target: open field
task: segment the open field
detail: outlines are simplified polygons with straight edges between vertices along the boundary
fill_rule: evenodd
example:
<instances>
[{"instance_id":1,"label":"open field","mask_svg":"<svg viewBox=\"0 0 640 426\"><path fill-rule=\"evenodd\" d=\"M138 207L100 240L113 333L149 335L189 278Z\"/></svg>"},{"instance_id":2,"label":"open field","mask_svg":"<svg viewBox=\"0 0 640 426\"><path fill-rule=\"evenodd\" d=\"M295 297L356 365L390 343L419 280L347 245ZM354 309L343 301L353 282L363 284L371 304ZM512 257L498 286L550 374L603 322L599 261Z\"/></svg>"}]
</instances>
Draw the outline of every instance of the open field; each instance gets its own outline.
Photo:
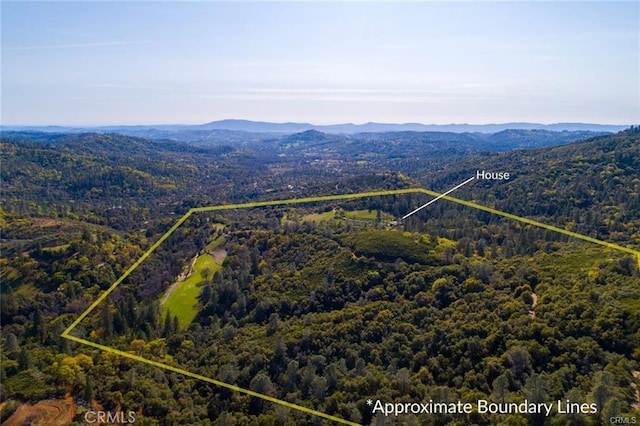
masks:
<instances>
[{"instance_id":1,"label":"open field","mask_svg":"<svg viewBox=\"0 0 640 426\"><path fill-rule=\"evenodd\" d=\"M313 213L302 216L301 221L314 222L319 222L336 218L341 219L345 218L348 219L364 221L373 221L378 219L378 210L356 210L352 211L344 210L346 211L339 210L337 211L333 210L328 212L318 213ZM393 216L387 213L381 212L380 215L381 220L393 220Z\"/></svg>"},{"instance_id":2,"label":"open field","mask_svg":"<svg viewBox=\"0 0 640 426\"><path fill-rule=\"evenodd\" d=\"M183 282L177 282L168 289L170 293L163 301L162 306L163 316L168 312L178 317L179 325L183 328L188 326L193 320L198 312L197 305L197 300L200 290L199 286L206 277L210 277L222 267L215 262L213 256L207 254L203 254L196 259L192 272Z\"/></svg>"},{"instance_id":3,"label":"open field","mask_svg":"<svg viewBox=\"0 0 640 426\"><path fill-rule=\"evenodd\" d=\"M375 221L378 217L378 210L356 210L354 211L344 211L344 217L351 219L365 221ZM394 220L393 216L389 214L384 212L380 212L380 220Z\"/></svg>"},{"instance_id":4,"label":"open field","mask_svg":"<svg viewBox=\"0 0 640 426\"><path fill-rule=\"evenodd\" d=\"M322 213L315 213L304 215L301 220L303 222L320 222L324 220L329 220L334 218L335 216L335 212L334 210Z\"/></svg>"},{"instance_id":5,"label":"open field","mask_svg":"<svg viewBox=\"0 0 640 426\"><path fill-rule=\"evenodd\" d=\"M226 240L224 236L222 235L212 241L206 246L205 251L207 252L211 252L213 251L220 246L224 244Z\"/></svg>"}]
</instances>

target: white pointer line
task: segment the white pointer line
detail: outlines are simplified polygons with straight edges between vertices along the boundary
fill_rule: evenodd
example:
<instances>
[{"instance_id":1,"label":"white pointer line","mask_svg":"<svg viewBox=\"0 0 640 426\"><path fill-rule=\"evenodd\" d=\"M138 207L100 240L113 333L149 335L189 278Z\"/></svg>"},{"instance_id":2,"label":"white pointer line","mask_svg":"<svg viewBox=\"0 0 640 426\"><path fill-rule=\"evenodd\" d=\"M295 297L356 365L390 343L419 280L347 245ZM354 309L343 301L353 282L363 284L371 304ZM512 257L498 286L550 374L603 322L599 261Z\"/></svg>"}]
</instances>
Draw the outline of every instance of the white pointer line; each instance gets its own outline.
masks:
<instances>
[{"instance_id":1,"label":"white pointer line","mask_svg":"<svg viewBox=\"0 0 640 426\"><path fill-rule=\"evenodd\" d=\"M459 188L475 179L475 176L474 176L454 187L423 205L419 207L402 217L403 220L414 214L445 196L458 189Z\"/></svg>"}]
</instances>

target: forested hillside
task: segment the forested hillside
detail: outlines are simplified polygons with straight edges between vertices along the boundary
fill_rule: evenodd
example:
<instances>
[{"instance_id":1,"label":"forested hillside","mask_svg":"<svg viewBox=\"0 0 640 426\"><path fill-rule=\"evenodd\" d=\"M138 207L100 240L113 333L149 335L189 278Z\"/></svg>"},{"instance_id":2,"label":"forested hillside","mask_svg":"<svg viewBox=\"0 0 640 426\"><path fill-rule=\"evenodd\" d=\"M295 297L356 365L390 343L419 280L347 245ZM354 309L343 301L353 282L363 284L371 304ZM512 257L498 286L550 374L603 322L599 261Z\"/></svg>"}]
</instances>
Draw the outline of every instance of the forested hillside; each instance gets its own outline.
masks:
<instances>
[{"instance_id":1,"label":"forested hillside","mask_svg":"<svg viewBox=\"0 0 640 426\"><path fill-rule=\"evenodd\" d=\"M565 146L467 158L463 161L445 166L436 172L429 171L419 178L427 187L442 188L474 175L477 169L510 171L512 178L506 185L486 182L475 184L471 196L481 204L495 207L500 210L558 225L567 229L608 241L615 241L636 246L640 243L640 138L640 129L636 127L616 135L595 138Z\"/></svg>"},{"instance_id":2,"label":"forested hillside","mask_svg":"<svg viewBox=\"0 0 640 426\"><path fill-rule=\"evenodd\" d=\"M398 424L600 424L614 415L639 415L638 374L640 364L640 276L637 257L441 199L399 225L390 223L431 198L413 194L194 214L72 332L83 338L361 424L385 424L389 421L365 403L369 398L389 402L430 401L570 401L597 405L597 413L538 415L407 415L397 419ZM475 174L478 169L510 172L513 178L504 182L476 181L451 195L640 251L640 130L636 128L562 146L484 154L450 144L425 143L434 135L411 134L416 141L402 148L408 136L387 134L341 145L335 137L314 131L272 140L278 151L237 143L208 147L110 134L3 133L0 152L2 188L1 305L0 413L3 422L21 404L53 399L67 402L77 409L75 423L82 424L82 414L92 407L136 413L136 424L324 424L320 418L60 338L60 333L191 207L261 200L423 186L441 192ZM163 294L189 272L197 255L220 259L219 272L201 272L192 322L187 324L162 306ZM497 144L514 135L494 134Z\"/></svg>"},{"instance_id":3,"label":"forested hillside","mask_svg":"<svg viewBox=\"0 0 640 426\"><path fill-rule=\"evenodd\" d=\"M120 135L76 134L10 133L2 136L2 164L3 196L7 202L4 208L5 212L22 216L57 217L77 217L88 221L110 219L106 224L120 228L131 226L142 216L165 217L188 198L190 192L204 188L202 196L226 196L229 190L229 182L222 181L224 175L216 172L224 162L230 170L234 161L234 151L228 147L201 149L174 142L154 142ZM216 174L216 185L207 185L207 175ZM229 176L229 180L240 176Z\"/></svg>"}]
</instances>

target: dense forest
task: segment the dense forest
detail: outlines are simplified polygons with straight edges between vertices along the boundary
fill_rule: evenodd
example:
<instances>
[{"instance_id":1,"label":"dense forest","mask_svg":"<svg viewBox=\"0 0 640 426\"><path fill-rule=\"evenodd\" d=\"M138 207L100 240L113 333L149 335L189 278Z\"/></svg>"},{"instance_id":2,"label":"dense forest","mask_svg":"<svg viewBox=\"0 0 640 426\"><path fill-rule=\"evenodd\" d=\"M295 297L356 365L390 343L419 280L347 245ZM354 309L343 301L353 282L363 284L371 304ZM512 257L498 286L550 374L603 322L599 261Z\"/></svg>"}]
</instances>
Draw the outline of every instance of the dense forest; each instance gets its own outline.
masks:
<instances>
[{"instance_id":1,"label":"dense forest","mask_svg":"<svg viewBox=\"0 0 640 426\"><path fill-rule=\"evenodd\" d=\"M429 200L425 195L414 194L193 214L72 332L86 339L360 424L602 424L612 417L640 415L640 274L637 257L441 199L395 227L391 222ZM474 175L477 169L509 171L514 178L506 182L475 182L454 193L457 197L640 251L640 128L625 131L575 142L539 132L500 132L485 148L457 145L451 134L408 132L341 137L313 131L243 144L149 140L116 134L4 132L0 152L2 188L1 305L0 415L3 422L28 405L50 400L73 407L71 419L79 425L88 409L135 413L137 424L295 425L329 423L322 418L63 339L61 333L191 207L306 196L421 187L441 192ZM386 417L373 411L367 399L391 402L557 401L596 404L596 413L408 415ZM218 270L201 272L194 320L184 327L176 314L162 309L162 296L200 255L225 252ZM523 149L523 137L553 140L563 146Z\"/></svg>"}]
</instances>

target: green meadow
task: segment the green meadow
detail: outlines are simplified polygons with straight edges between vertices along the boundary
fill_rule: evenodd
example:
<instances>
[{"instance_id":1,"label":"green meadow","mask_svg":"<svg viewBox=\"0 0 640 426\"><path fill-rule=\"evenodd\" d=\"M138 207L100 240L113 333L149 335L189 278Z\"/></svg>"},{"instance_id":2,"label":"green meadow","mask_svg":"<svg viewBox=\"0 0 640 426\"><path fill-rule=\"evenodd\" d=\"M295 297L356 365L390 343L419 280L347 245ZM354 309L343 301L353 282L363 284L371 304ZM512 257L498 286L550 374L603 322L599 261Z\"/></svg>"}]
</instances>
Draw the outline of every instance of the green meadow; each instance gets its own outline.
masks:
<instances>
[{"instance_id":1,"label":"green meadow","mask_svg":"<svg viewBox=\"0 0 640 426\"><path fill-rule=\"evenodd\" d=\"M349 219L359 220L364 221L373 221L378 219L378 210L356 210L354 211L344 211L344 216ZM385 212L380 212L380 220L394 220L393 216Z\"/></svg>"},{"instance_id":2,"label":"green meadow","mask_svg":"<svg viewBox=\"0 0 640 426\"><path fill-rule=\"evenodd\" d=\"M187 327L196 317L198 310L198 302L197 298L200 292L200 285L206 278L212 276L222 267L215 263L213 257L208 254L203 254L198 257L195 263L193 272L183 281L172 286L168 291L171 292L168 297L162 304L162 312L164 317L169 311L172 316L177 316L181 328Z\"/></svg>"},{"instance_id":3,"label":"green meadow","mask_svg":"<svg viewBox=\"0 0 640 426\"><path fill-rule=\"evenodd\" d=\"M378 217L378 210L356 210L352 211L346 210L344 211L340 210L337 212L332 210L322 213L313 213L302 216L302 221L315 222L319 222L325 220L336 219L350 219L364 221L375 221ZM393 216L385 212L380 212L380 220L393 220Z\"/></svg>"}]
</instances>

